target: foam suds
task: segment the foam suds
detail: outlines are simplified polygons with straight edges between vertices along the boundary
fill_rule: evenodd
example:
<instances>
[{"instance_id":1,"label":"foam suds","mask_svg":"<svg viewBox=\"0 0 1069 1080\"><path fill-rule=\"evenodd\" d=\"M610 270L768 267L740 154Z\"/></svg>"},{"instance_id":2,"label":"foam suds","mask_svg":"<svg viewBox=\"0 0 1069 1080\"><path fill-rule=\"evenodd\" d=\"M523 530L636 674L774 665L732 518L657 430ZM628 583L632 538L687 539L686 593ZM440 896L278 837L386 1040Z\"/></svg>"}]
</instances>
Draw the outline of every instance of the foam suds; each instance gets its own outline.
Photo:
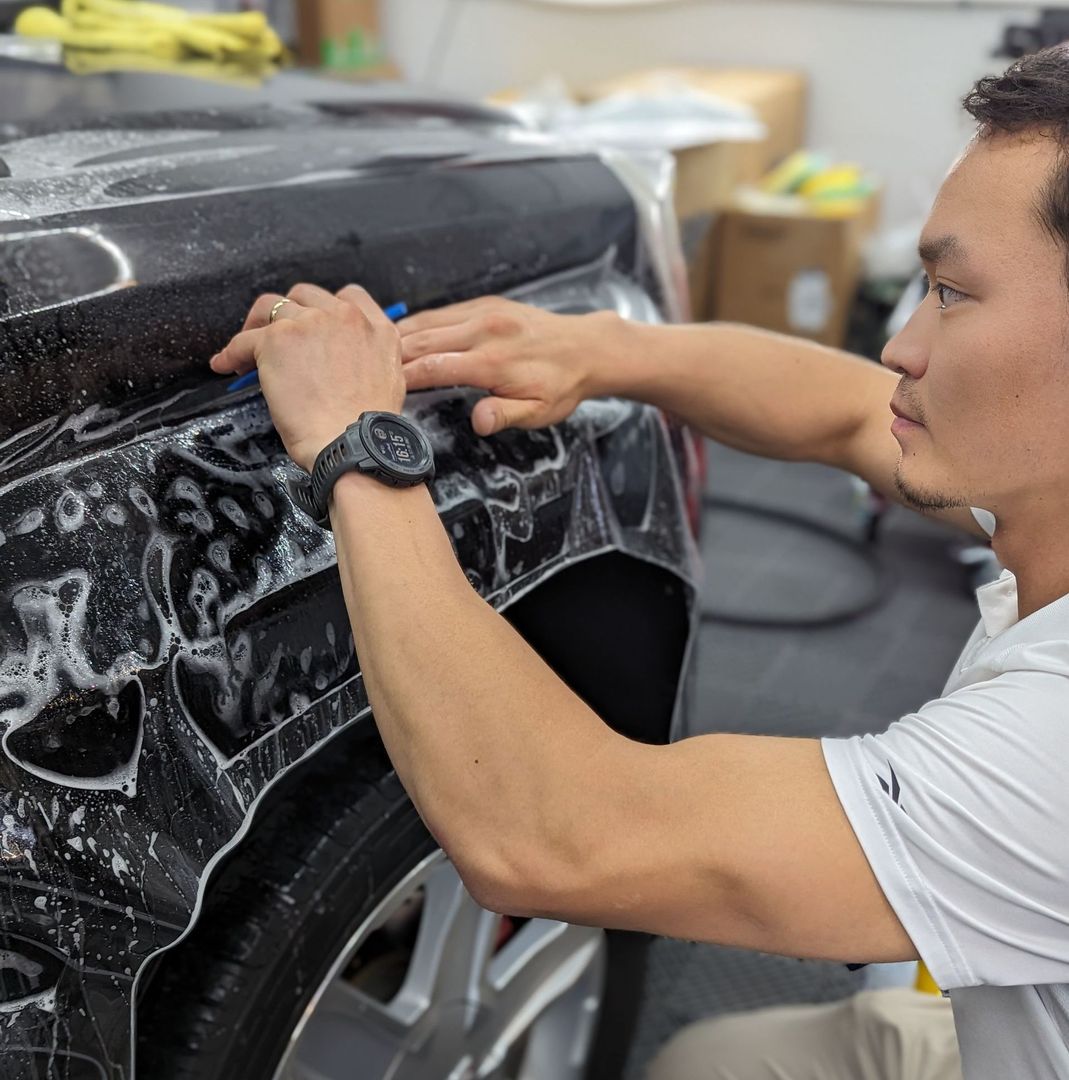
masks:
<instances>
[{"instance_id":1,"label":"foam suds","mask_svg":"<svg viewBox=\"0 0 1069 1080\"><path fill-rule=\"evenodd\" d=\"M56 1006L56 992L54 988L44 992L8 1002L0 1001L0 1015L16 1015L32 1008L48 1013L54 1013Z\"/></svg>"},{"instance_id":2,"label":"foam suds","mask_svg":"<svg viewBox=\"0 0 1069 1080\"><path fill-rule=\"evenodd\" d=\"M84 525L86 518L86 504L83 496L78 491L68 490L63 493L55 505L55 522L58 529L62 532L74 532Z\"/></svg>"},{"instance_id":3,"label":"foam suds","mask_svg":"<svg viewBox=\"0 0 1069 1080\"><path fill-rule=\"evenodd\" d=\"M205 894L206 869L248 826L248 810L275 779L369 709L336 579L334 539L294 508L281 483L297 471L285 457L261 397L252 395L181 423L159 423L160 403L128 415L94 405L69 418L42 422L0 445L0 533L6 576L0 599L0 744L19 780L18 811L1 802L3 856L39 895L21 900L25 924L65 956L70 972L59 1013L65 1020L82 999L78 980L93 970L95 1002L129 1009L129 974L185 930ZM621 478L602 476L595 442L623 427L659 424L654 415L632 405L588 403L560 428L479 441L470 431L470 408L479 395L448 390L411 396L406 412L430 433L441 465L433 496L440 513L457 512L452 536L480 565L464 567L488 601L501 608L554 572L613 546L674 568L684 564L677 532L622 535L611 502ZM0 1005L3 1013L49 1013L57 1007L53 991ZM38 194L51 206L64 195L47 185ZM650 477L651 490L671 492L670 478ZM116 1031L115 1015L101 1015L89 1022Z\"/></svg>"},{"instance_id":4,"label":"foam suds","mask_svg":"<svg viewBox=\"0 0 1069 1080\"><path fill-rule=\"evenodd\" d=\"M12 524L9 530L12 536L19 536L26 535L37 530L44 524L45 516L43 509L39 508L33 508L25 513Z\"/></svg>"}]
</instances>

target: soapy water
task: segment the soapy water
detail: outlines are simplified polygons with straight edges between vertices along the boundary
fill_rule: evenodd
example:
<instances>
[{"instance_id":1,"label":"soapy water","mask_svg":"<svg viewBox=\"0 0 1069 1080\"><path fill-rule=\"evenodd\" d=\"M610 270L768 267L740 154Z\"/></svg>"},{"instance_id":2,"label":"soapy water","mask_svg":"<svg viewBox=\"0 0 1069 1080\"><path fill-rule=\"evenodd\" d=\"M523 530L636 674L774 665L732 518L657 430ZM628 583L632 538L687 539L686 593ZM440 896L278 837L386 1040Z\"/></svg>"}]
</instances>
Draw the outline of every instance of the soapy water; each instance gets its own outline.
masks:
<instances>
[{"instance_id":1,"label":"soapy water","mask_svg":"<svg viewBox=\"0 0 1069 1080\"><path fill-rule=\"evenodd\" d=\"M194 129L132 129L95 127L84 130L70 130L5 140L4 159L12 178L32 179L62 174L97 161L128 152L153 152L159 148L196 140L204 140L210 133Z\"/></svg>"},{"instance_id":2,"label":"soapy water","mask_svg":"<svg viewBox=\"0 0 1069 1080\"><path fill-rule=\"evenodd\" d=\"M55 1012L56 1006L56 992L54 988L50 990L9 1002L0 1001L0 1015L11 1015L20 1013L28 1009L35 1009L51 1014Z\"/></svg>"},{"instance_id":3,"label":"soapy water","mask_svg":"<svg viewBox=\"0 0 1069 1080\"><path fill-rule=\"evenodd\" d=\"M55 523L60 532L73 532L84 526L86 514L86 503L85 498L79 491L67 490L60 496L55 505Z\"/></svg>"},{"instance_id":4,"label":"soapy water","mask_svg":"<svg viewBox=\"0 0 1069 1080\"><path fill-rule=\"evenodd\" d=\"M260 401L218 413L206 429L200 420L164 433L164 437L94 454L91 445L112 439L128 419L96 405L57 424L42 423L32 453L39 458L49 442L71 437L85 447L77 462L17 479L0 490L0 521L5 504L25 504L33 498L26 488L66 485L52 502L56 532L101 534L100 520L143 543L137 591L150 601L137 607L151 627L126 636L130 647L101 671L86 664L88 573L84 567L69 569L67 577L23 583L10 598L28 646L24 655L9 649L0 668L0 688L11 689L0 712L4 748L11 754L11 734L38 714L62 691L98 689L115 696L140 667L166 664L169 652L196 658L195 668L214 677L217 712L234 712L234 680L222 632L234 614L287 585L328 568L334 559L330 539L301 519L293 529L274 528L280 477L287 469ZM530 435L526 441L543 443L533 459L526 447L521 471L501 462L494 471L441 468L435 496L441 514L467 502L486 507L494 533L495 564L476 575L485 593L509 579L509 542L531 543L537 510L565 493L559 475L569 453L558 430ZM454 452L457 424L448 422L442 406L448 391L423 395L422 420L441 457ZM589 402L576 413L576 420L596 440L625 422L632 411L620 402ZM3 535L7 543L41 530L47 520L43 507L33 506L14 517ZM124 477L143 476L116 499L115 481L86 480L109 456L119 456L121 468L107 470ZM181 458L198 473L201 483L184 469L161 495L157 474L161 458ZM131 794L136 790L136 763L90 781ZM191 529L205 536L215 534L217 521L228 533L210 540L199 566L188 565ZM269 526L267 542L251 553L244 541L252 519ZM156 501L148 487L169 507L187 503L193 510L176 510L165 528ZM23 766L54 782L63 782L61 774L24 760ZM318 691L331 680L321 671L305 671ZM100 512L89 513L87 499L113 498ZM247 511L231 491L244 487L251 496ZM100 596L113 596L98 572L93 580ZM184 603L175 600L175 578L186 581ZM209 500L204 490L210 486L228 491ZM65 588L74 602L60 605L57 597ZM239 588L224 589L215 574L229 580ZM119 568L128 572L134 568L128 557ZM66 481L80 473L81 488ZM182 567L176 574L176 547ZM68 776L73 787L84 782Z\"/></svg>"},{"instance_id":5,"label":"soapy water","mask_svg":"<svg viewBox=\"0 0 1069 1080\"><path fill-rule=\"evenodd\" d=\"M29 979L39 978L43 971L43 965L18 954L5 950L0 950L0 971L13 971Z\"/></svg>"},{"instance_id":6,"label":"soapy water","mask_svg":"<svg viewBox=\"0 0 1069 1080\"><path fill-rule=\"evenodd\" d=\"M91 667L86 648L87 612L91 587L87 573L83 569L50 581L23 582L11 595L11 609L24 634L28 649L21 654L11 649L0 658L0 742L6 755L27 771L51 783L94 791L117 790L131 796L136 794L137 755L141 747L142 725L138 722L138 735L130 761L105 774L84 778L44 767L13 750L13 740L24 726L34 721L64 694L78 702L78 691L102 692L110 701L130 680L128 672L137 660L127 655L120 656L108 673L98 673Z\"/></svg>"},{"instance_id":7,"label":"soapy water","mask_svg":"<svg viewBox=\"0 0 1069 1080\"><path fill-rule=\"evenodd\" d=\"M182 933L203 895L206 868L241 830L253 803L273 778L354 718L369 711L337 582L332 537L299 513L283 494L282 479L294 474L258 397L205 417L97 450L88 439L84 457L30 472L0 490L0 521L8 535L4 566L8 587L0 591L0 747L25 778L12 823L34 842L15 844L21 874L47 888L26 906L50 920L67 964L114 972L115 982L95 985L95 1000L130 1009L130 980L148 957ZM634 426L664 437L657 413L621 403L591 403L556 430L506 434L489 447L469 432L473 394L441 391L411 396L410 418L434 414L439 475L433 491L440 514L461 528L449 529L462 562L484 596L499 608L522 596L555 570L615 546L674 568L686 563L681 532L624 536L615 521L608 482L598 472L597 444L627 437ZM126 757L109 771L80 776L47 757L29 755L19 737L44 724L38 747L56 741L74 758L91 731L111 733ZM52 1021L72 1016L73 999L58 985L0 1004L0 1014L44 1039L69 1045ZM550 544L536 520L571 500L565 531ZM31 532L15 533L9 525L36 509L61 505ZM664 499L679 497L672 474L644 479ZM181 514L210 512L216 529L207 535ZM664 506L668 520L683 521L678 507ZM128 1049L118 1043L109 1050L120 1061Z\"/></svg>"},{"instance_id":8,"label":"soapy water","mask_svg":"<svg viewBox=\"0 0 1069 1080\"><path fill-rule=\"evenodd\" d=\"M35 536L34 546L68 563L77 554L124 545L124 555L103 566L69 565L59 575L25 578L8 592L7 604L24 647L6 649L0 662L0 724L4 749L13 759L12 737L62 696L90 690L105 695L113 712L119 694L145 669L164 667L177 654L200 676L210 675L215 714L232 716L241 697L240 646L225 639L230 622L266 597L332 568L333 539L279 499L280 481L290 468L258 399L127 445L28 476L0 490L0 521L5 521L9 507L39 500L53 506L49 536ZM493 572L482 576L487 593L508 580L510 546L531 545L537 511L567 491L558 474L568 466L572 446L559 428L525 437L526 470L503 463L491 470L453 467L455 424L450 432L435 496L440 513L474 501L487 508L495 535ZM23 759L18 763L38 777L73 787L137 794L136 759L103 775L80 779ZM40 506L13 512L6 532L10 570L31 562L39 570L41 561L12 546L50 523ZM577 413L575 424L597 437L624 422L630 406L592 402ZM321 690L337 677L338 664L313 668L306 655L299 665L311 690ZM420 410L438 418L428 429L441 428L448 392L424 394ZM273 673L282 661L276 656L258 679L258 701L270 695ZM120 476L125 498L113 499ZM59 430L79 430L78 417ZM114 604L135 596L148 603ZM304 702L300 693L289 693L290 701Z\"/></svg>"},{"instance_id":9,"label":"soapy water","mask_svg":"<svg viewBox=\"0 0 1069 1080\"><path fill-rule=\"evenodd\" d=\"M0 222L36 220L71 211L87 212L120 203L127 206L191 195L211 195L351 177L359 172L386 167L424 167L436 161L460 160L478 155L480 161L528 159L546 154L546 140L503 139L499 128L493 136L469 128L437 123L423 126L418 141L413 139L411 117L362 126L359 139L352 139L352 123L310 106L272 109L270 129L252 126L211 130L212 116L199 113L202 128L124 131L121 118L108 125L77 132L31 135L0 140L10 177L5 179L5 203L0 209Z\"/></svg>"},{"instance_id":10,"label":"soapy water","mask_svg":"<svg viewBox=\"0 0 1069 1080\"><path fill-rule=\"evenodd\" d=\"M181 407L182 395L127 412L93 406L65 419L45 421L0 445L0 532L4 572L0 588L0 748L21 781L19 791L0 795L0 889L8 881L13 904L22 881L47 890L22 899L23 909L49 918L48 937L80 973L69 985L0 1004L0 1011L45 1041L60 992L59 1016L78 1024L71 995L94 971L110 973L94 999L129 1009L131 973L184 930L203 895L206 868L243 828L250 808L274 777L369 709L336 576L333 539L291 505L281 482L294 475L259 397L253 396L185 422L163 421ZM588 402L564 425L542 432L508 432L489 442L471 434L469 416L475 395L451 390L412 395L407 412L431 437L439 464L434 496L465 571L481 594L499 609L519 598L555 571L614 547L677 570L687 564L677 482L670 468L638 479L667 523L645 533L618 522L613 503L637 478L599 472L600 449L641 429L665 445L663 423L655 412L621 402ZM111 1059L121 1061L126 1049L112 1045ZM8 1037L0 1022L0 1054Z\"/></svg>"}]
</instances>

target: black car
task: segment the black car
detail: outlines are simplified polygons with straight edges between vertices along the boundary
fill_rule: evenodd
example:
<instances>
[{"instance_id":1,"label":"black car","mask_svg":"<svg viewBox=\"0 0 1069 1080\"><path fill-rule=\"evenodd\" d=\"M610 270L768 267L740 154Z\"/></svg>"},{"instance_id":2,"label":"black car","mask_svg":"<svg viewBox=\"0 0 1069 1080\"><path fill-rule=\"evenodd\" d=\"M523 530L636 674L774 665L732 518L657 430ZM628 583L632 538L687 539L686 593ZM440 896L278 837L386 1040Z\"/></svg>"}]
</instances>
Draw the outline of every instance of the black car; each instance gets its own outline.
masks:
<instances>
[{"instance_id":1,"label":"black car","mask_svg":"<svg viewBox=\"0 0 1069 1080\"><path fill-rule=\"evenodd\" d=\"M401 301L414 311L492 292L575 313L612 306L632 319L661 320L676 302L649 204L598 155L560 150L489 109L430 100L398 88L358 89L292 77L274 83L268 100L237 100L220 90L139 75L80 80L55 71L0 61L0 1073L4 1080L445 1080L563 1080L620 1075L641 982L644 938L557 923L504 917L477 908L402 792L374 728L339 584L332 538L292 504L283 482L295 475L256 387L233 391L205 366L259 295L305 279L333 289L359 281L384 305ZM667 741L678 715L696 608L696 461L689 434L655 409L616 400L588 402L557 428L478 439L470 427L471 390L413 393L405 410L435 444L437 506L470 582L607 722L636 740Z\"/></svg>"}]
</instances>

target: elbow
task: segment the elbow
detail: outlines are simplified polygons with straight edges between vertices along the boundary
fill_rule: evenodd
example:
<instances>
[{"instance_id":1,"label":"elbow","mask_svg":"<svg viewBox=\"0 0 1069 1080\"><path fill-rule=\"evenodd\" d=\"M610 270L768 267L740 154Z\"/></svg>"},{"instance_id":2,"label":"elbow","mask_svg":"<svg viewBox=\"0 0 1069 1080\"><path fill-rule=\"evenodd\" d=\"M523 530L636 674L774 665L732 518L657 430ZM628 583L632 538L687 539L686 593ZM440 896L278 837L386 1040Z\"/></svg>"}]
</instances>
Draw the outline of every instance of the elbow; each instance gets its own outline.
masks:
<instances>
[{"instance_id":1,"label":"elbow","mask_svg":"<svg viewBox=\"0 0 1069 1080\"><path fill-rule=\"evenodd\" d=\"M476 904L488 911L503 915L521 916L525 914L520 898L522 894L522 889L518 889L498 878L457 867L464 885Z\"/></svg>"},{"instance_id":2,"label":"elbow","mask_svg":"<svg viewBox=\"0 0 1069 1080\"><path fill-rule=\"evenodd\" d=\"M541 889L535 885L536 875L532 869L515 860L502 860L484 856L461 859L450 856L465 888L479 906L489 911L520 917L559 917L546 909Z\"/></svg>"},{"instance_id":3,"label":"elbow","mask_svg":"<svg viewBox=\"0 0 1069 1080\"><path fill-rule=\"evenodd\" d=\"M618 837L616 786L624 803L633 798L632 771L618 766L616 756L598 766L611 773L612 785L590 781L589 766L564 762L545 782L495 816L475 811L450 820L448 834L439 838L469 893L482 907L504 914L596 925L596 911L618 876L620 843L610 843L610 837Z\"/></svg>"},{"instance_id":4,"label":"elbow","mask_svg":"<svg viewBox=\"0 0 1069 1080\"><path fill-rule=\"evenodd\" d=\"M578 921L573 901L579 891L574 875L566 862L551 854L534 852L529 848L524 852L521 845L506 848L483 845L476 851L447 851L466 889L478 905L489 911L518 917L556 919L562 921Z\"/></svg>"}]
</instances>

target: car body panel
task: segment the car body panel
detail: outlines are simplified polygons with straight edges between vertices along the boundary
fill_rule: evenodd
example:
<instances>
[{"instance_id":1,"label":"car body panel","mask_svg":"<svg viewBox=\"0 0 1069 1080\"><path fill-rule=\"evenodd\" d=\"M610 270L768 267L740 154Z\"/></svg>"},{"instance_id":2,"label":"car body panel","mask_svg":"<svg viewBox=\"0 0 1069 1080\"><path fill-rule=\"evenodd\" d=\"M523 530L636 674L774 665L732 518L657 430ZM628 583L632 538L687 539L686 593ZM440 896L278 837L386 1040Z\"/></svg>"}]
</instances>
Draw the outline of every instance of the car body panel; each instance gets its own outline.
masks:
<instances>
[{"instance_id":1,"label":"car body panel","mask_svg":"<svg viewBox=\"0 0 1069 1080\"><path fill-rule=\"evenodd\" d=\"M560 306L590 304L600 288L624 293L646 274L630 196L597 158L532 149L482 116L428 123L409 115L388 129L349 108L79 121L51 135L25 126L7 131L0 152L11 175L0 182L0 695L0 1049L4 1079L133 1077L131 1034L138 973L195 922L212 867L239 841L272 784L344 728L372 722L338 582L333 539L289 502L282 481L295 474L256 389L232 395L204 367L259 292L310 279L332 288L357 279L385 303L403 299L416 308L523 285L525 298ZM480 439L469 427L472 391L442 390L411 395L405 411L429 435L436 452L435 502L472 586L501 611L563 569L610 551L662 566L685 583L692 603L698 567L681 497L679 433L658 411L625 401L593 401L555 428ZM330 170L321 159L347 140L350 163ZM431 127L453 148L448 154L429 153ZM180 130L186 151L165 147Z\"/></svg>"}]
</instances>

